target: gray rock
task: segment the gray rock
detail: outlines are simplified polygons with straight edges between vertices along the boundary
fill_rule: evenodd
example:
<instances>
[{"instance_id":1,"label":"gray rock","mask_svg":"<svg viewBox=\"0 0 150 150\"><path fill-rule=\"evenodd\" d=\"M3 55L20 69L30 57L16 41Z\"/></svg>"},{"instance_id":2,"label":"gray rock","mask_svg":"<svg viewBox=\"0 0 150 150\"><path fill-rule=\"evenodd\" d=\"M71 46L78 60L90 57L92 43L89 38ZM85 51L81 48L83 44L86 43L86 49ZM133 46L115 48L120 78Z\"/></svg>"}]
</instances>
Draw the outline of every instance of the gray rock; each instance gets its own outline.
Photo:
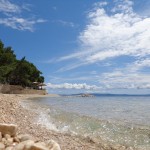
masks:
<instances>
[{"instance_id":1,"label":"gray rock","mask_svg":"<svg viewBox=\"0 0 150 150\"><path fill-rule=\"evenodd\" d=\"M17 127L16 125L12 124L1 124L0 122L0 133L1 131L2 135L9 134L11 136L15 136L16 135Z\"/></svg>"}]
</instances>

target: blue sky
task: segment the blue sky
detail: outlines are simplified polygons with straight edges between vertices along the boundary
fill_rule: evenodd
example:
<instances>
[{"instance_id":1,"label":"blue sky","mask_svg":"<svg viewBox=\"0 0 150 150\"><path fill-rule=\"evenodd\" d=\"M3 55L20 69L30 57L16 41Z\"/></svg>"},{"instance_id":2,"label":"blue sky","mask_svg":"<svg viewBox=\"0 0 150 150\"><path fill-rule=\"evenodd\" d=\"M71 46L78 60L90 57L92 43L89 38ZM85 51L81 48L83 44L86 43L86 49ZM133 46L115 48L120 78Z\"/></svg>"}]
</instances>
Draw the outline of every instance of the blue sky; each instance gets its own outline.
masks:
<instances>
[{"instance_id":1,"label":"blue sky","mask_svg":"<svg viewBox=\"0 0 150 150\"><path fill-rule=\"evenodd\" d=\"M19 59L26 55L27 60L32 62L43 72L49 93L72 93L87 92L110 93L150 94L150 1L146 0L110 0L106 1L96 0L50 0L34 0L0 0L0 38L5 44L5 46L12 46Z\"/></svg>"}]
</instances>

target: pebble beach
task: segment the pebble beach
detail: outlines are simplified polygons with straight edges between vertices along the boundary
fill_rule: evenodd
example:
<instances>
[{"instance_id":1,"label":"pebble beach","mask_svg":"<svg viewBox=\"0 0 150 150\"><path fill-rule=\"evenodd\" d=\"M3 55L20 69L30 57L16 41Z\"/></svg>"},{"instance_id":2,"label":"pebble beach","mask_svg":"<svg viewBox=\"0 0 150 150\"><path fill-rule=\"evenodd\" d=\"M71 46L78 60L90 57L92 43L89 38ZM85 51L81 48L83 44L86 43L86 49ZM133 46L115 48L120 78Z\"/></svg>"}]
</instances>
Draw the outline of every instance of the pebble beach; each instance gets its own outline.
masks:
<instances>
[{"instance_id":1,"label":"pebble beach","mask_svg":"<svg viewBox=\"0 0 150 150\"><path fill-rule=\"evenodd\" d=\"M16 136L23 135L29 135L33 137L34 141L43 142L51 140L56 142L60 147L60 149L65 150L132 150L132 148L119 145L110 145L101 141L96 139L92 139L88 137L83 137L75 135L68 134L52 131L43 126L36 122L36 119L38 115L37 113L24 108L21 104L21 101L24 100L36 97L41 97L37 95L28 95L4 94L0 94L0 124L13 124L17 126Z\"/></svg>"}]
</instances>

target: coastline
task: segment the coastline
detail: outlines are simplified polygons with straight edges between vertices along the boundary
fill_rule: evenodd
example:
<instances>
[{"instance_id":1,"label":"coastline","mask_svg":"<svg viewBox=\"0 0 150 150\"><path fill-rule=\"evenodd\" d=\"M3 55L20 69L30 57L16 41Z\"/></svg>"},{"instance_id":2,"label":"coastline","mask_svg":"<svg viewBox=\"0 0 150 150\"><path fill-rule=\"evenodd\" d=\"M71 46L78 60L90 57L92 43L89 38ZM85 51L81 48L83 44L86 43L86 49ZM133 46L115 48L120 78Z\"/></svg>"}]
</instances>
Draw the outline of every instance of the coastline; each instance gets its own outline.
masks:
<instances>
[{"instance_id":1,"label":"coastline","mask_svg":"<svg viewBox=\"0 0 150 150\"><path fill-rule=\"evenodd\" d=\"M56 141L60 146L62 150L112 150L122 150L129 149L123 146L117 145L110 145L99 140L95 139L91 139L88 137L83 137L75 135L64 133L62 133L50 130L35 121L39 114L34 111L25 108L21 105L21 101L33 98L40 97L59 96L54 94L50 95L24 95L14 94L16 95L10 94L0 94L0 123L4 123L15 124L18 126L18 134L24 134L26 133L31 135L38 140L42 141L52 139Z\"/></svg>"}]
</instances>

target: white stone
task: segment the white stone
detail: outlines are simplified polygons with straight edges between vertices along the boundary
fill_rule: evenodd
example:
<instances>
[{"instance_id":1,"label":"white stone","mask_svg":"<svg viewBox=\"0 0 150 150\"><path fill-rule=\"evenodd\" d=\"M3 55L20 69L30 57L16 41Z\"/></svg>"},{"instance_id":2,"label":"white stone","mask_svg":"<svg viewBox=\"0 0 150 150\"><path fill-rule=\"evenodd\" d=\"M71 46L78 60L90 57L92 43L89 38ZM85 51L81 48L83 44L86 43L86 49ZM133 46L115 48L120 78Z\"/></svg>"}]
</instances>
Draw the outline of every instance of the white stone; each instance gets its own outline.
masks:
<instances>
[{"instance_id":1,"label":"white stone","mask_svg":"<svg viewBox=\"0 0 150 150\"><path fill-rule=\"evenodd\" d=\"M14 147L10 146L11 147L8 147L4 150L14 150Z\"/></svg>"},{"instance_id":2,"label":"white stone","mask_svg":"<svg viewBox=\"0 0 150 150\"><path fill-rule=\"evenodd\" d=\"M9 146L13 144L13 138L10 138L6 140L6 141L7 144L5 144Z\"/></svg>"},{"instance_id":3,"label":"white stone","mask_svg":"<svg viewBox=\"0 0 150 150\"><path fill-rule=\"evenodd\" d=\"M30 140L26 140L28 141L24 141L15 146L15 150L28 150L30 148L28 147L32 147L30 146L34 144L34 141ZM26 148L25 149L25 147L26 147Z\"/></svg>"},{"instance_id":4,"label":"white stone","mask_svg":"<svg viewBox=\"0 0 150 150\"><path fill-rule=\"evenodd\" d=\"M3 136L7 139L11 138L12 137L8 134L6 134Z\"/></svg>"},{"instance_id":5,"label":"white stone","mask_svg":"<svg viewBox=\"0 0 150 150\"><path fill-rule=\"evenodd\" d=\"M4 150L5 149L5 145L4 144L0 142L0 150Z\"/></svg>"},{"instance_id":6,"label":"white stone","mask_svg":"<svg viewBox=\"0 0 150 150\"><path fill-rule=\"evenodd\" d=\"M36 143L32 145L31 144L30 148L24 150L49 150L47 147L40 143Z\"/></svg>"},{"instance_id":7,"label":"white stone","mask_svg":"<svg viewBox=\"0 0 150 150\"><path fill-rule=\"evenodd\" d=\"M33 137L27 134L21 134L17 136L18 138L21 142L29 140L33 140Z\"/></svg>"},{"instance_id":8,"label":"white stone","mask_svg":"<svg viewBox=\"0 0 150 150\"><path fill-rule=\"evenodd\" d=\"M50 140L46 142L47 145L50 150L61 150L61 149L58 143L53 140Z\"/></svg>"}]
</instances>

